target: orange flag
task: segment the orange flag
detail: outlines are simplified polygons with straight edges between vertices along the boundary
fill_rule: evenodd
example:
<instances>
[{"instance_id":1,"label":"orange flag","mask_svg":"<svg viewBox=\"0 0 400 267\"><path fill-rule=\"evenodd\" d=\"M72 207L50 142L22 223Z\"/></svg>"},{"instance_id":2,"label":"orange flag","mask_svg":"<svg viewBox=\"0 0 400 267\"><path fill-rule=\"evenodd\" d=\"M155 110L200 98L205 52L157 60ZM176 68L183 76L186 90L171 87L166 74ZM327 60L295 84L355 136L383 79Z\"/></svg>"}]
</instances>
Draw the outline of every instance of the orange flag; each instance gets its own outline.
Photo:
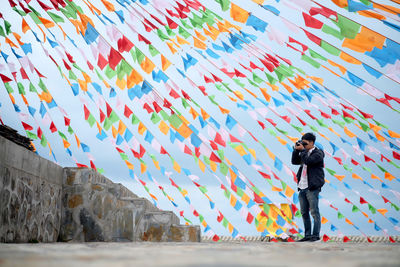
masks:
<instances>
[{"instance_id":1,"label":"orange flag","mask_svg":"<svg viewBox=\"0 0 400 267\"><path fill-rule=\"evenodd\" d=\"M50 28L55 26L55 24L51 21L41 17L38 17L39 19L43 24L46 28Z\"/></svg>"},{"instance_id":2,"label":"orange flag","mask_svg":"<svg viewBox=\"0 0 400 267\"><path fill-rule=\"evenodd\" d=\"M207 48L206 44L197 38L193 36L194 44L195 47L200 49L205 50Z\"/></svg>"},{"instance_id":3,"label":"orange flag","mask_svg":"<svg viewBox=\"0 0 400 267\"><path fill-rule=\"evenodd\" d=\"M105 0L101 0L101 1L106 8L109 12L114 12L115 10L115 8L113 4Z\"/></svg>"},{"instance_id":4,"label":"orange flag","mask_svg":"<svg viewBox=\"0 0 400 267\"><path fill-rule=\"evenodd\" d=\"M161 56L162 70L165 71L171 64L171 62L166 58L162 55Z\"/></svg>"},{"instance_id":5,"label":"orange flag","mask_svg":"<svg viewBox=\"0 0 400 267\"><path fill-rule=\"evenodd\" d=\"M27 30L31 29L27 23L23 18L22 20L22 29L23 33L26 33Z\"/></svg>"},{"instance_id":6,"label":"orange flag","mask_svg":"<svg viewBox=\"0 0 400 267\"><path fill-rule=\"evenodd\" d=\"M143 77L134 69L133 68L131 73L127 78L127 87L130 88L137 84L138 84L143 81Z\"/></svg>"}]
</instances>

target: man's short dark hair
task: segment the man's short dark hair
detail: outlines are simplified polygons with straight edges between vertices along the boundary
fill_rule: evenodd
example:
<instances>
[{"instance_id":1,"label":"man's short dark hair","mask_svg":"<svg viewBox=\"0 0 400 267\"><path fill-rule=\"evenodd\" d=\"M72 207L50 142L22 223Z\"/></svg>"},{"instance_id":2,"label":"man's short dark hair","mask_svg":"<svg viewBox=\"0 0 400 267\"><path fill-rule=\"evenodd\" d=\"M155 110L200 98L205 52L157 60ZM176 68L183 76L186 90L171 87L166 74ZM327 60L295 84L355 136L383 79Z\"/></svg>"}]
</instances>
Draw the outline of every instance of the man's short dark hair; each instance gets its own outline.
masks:
<instances>
[{"instance_id":1,"label":"man's short dark hair","mask_svg":"<svg viewBox=\"0 0 400 267\"><path fill-rule=\"evenodd\" d=\"M315 134L314 134L310 132L305 134L304 134L301 139L303 140L312 141L314 144L316 139L316 138Z\"/></svg>"}]
</instances>

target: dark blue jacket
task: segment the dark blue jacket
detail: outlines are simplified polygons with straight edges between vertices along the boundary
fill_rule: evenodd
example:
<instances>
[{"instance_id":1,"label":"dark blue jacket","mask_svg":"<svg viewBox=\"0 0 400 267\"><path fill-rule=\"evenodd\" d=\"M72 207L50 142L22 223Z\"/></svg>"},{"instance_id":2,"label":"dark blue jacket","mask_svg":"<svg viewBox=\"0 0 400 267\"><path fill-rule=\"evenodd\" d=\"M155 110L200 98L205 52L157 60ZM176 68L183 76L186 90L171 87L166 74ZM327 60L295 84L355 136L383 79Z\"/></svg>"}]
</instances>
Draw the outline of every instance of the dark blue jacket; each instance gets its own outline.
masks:
<instances>
[{"instance_id":1,"label":"dark blue jacket","mask_svg":"<svg viewBox=\"0 0 400 267\"><path fill-rule=\"evenodd\" d=\"M300 151L294 149L292 153L292 158L291 160L292 164L297 165L303 164L307 165L308 190L313 190L320 189L324 185L325 181L324 176L325 178L323 167L324 169L324 152L316 146L309 156L306 150ZM297 172L297 178L299 184L301 176L303 167L302 165Z\"/></svg>"}]
</instances>

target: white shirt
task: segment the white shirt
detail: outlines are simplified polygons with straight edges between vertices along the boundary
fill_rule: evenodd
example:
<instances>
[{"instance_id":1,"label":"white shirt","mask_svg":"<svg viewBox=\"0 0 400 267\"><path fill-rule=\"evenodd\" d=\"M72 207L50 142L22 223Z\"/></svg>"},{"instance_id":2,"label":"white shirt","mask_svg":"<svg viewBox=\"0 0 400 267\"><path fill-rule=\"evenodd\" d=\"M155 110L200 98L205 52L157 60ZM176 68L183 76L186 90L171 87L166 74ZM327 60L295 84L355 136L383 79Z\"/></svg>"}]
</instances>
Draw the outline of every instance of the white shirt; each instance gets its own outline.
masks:
<instances>
[{"instance_id":1,"label":"white shirt","mask_svg":"<svg viewBox=\"0 0 400 267\"><path fill-rule=\"evenodd\" d=\"M307 170L307 165L303 164L302 165L303 167L300 180L298 186L299 189L304 189L308 188ZM310 155L315 148L315 146L308 151L308 156Z\"/></svg>"}]
</instances>

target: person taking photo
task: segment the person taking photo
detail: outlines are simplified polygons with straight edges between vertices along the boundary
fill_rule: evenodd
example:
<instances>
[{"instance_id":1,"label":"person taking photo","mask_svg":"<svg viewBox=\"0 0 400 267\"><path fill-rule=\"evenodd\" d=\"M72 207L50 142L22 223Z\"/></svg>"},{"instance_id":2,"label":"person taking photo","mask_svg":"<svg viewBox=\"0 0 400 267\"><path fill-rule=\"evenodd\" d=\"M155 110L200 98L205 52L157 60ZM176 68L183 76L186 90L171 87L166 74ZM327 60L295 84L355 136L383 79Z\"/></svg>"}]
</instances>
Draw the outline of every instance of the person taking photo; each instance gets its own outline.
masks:
<instances>
[{"instance_id":1,"label":"person taking photo","mask_svg":"<svg viewBox=\"0 0 400 267\"><path fill-rule=\"evenodd\" d=\"M302 136L301 140L297 141L293 149L291 161L293 165L301 165L297 173L297 180L299 195L300 209L304 225L305 235L304 237L297 242L302 242L309 241L314 242L320 240L320 235L321 221L318 204L319 200L319 194L325 182L324 175L324 152L315 146L316 136L312 133L307 133ZM313 218L314 224L311 233L311 224L310 213Z\"/></svg>"}]
</instances>

